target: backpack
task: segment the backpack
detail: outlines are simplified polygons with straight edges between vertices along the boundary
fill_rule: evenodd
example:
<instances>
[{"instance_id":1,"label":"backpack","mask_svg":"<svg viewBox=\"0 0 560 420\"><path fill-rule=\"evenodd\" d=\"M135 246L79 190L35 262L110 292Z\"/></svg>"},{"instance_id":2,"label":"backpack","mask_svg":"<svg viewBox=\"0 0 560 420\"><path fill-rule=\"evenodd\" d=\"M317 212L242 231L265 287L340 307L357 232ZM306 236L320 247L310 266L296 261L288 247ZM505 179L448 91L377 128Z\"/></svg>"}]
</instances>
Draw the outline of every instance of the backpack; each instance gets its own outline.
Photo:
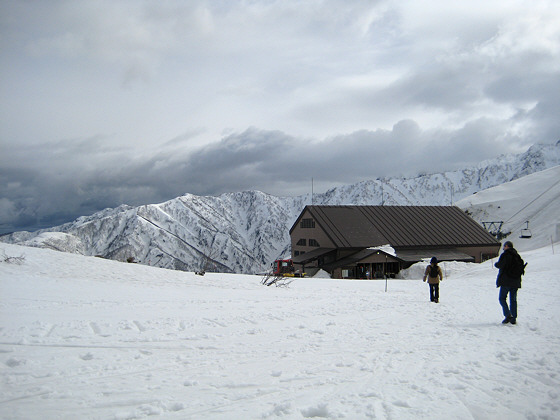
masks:
<instances>
[{"instance_id":1,"label":"backpack","mask_svg":"<svg viewBox=\"0 0 560 420\"><path fill-rule=\"evenodd\" d=\"M430 271L429 276L432 278L437 278L438 276L438 267L437 265L433 266L430 265Z\"/></svg>"},{"instance_id":2,"label":"backpack","mask_svg":"<svg viewBox=\"0 0 560 420\"><path fill-rule=\"evenodd\" d=\"M512 260L511 264L507 267L506 274L510 277L514 278L518 278L525 274L525 267L528 265L523 260L518 253L515 253Z\"/></svg>"}]
</instances>

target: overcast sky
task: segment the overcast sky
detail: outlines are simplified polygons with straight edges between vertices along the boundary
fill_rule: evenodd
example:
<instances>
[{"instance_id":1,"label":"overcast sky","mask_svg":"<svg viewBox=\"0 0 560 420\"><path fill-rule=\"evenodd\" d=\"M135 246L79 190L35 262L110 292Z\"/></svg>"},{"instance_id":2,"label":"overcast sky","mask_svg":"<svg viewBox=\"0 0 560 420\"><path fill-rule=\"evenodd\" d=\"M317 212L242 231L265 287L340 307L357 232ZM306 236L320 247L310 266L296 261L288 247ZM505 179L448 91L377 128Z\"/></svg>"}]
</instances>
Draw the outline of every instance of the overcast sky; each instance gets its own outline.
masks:
<instances>
[{"instance_id":1,"label":"overcast sky","mask_svg":"<svg viewBox=\"0 0 560 420\"><path fill-rule=\"evenodd\" d=\"M560 1L527 0L409 1L312 0L56 1L0 0L0 232L53 226L104 208L162 202L186 193L209 195L254 189L281 196L309 193L313 177L315 192L368 179L444 171L472 165L501 154L524 152L531 144L556 142L560 137Z\"/></svg>"}]
</instances>

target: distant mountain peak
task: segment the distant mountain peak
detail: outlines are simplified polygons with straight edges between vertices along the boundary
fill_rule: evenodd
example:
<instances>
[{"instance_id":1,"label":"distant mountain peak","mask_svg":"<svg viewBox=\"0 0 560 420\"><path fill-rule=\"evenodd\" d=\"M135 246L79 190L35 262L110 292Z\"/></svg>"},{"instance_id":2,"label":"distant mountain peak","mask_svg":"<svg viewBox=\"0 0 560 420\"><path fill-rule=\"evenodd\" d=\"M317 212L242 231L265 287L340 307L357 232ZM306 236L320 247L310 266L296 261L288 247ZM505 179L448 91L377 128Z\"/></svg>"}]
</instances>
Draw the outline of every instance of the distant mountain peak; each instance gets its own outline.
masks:
<instances>
[{"instance_id":1,"label":"distant mountain peak","mask_svg":"<svg viewBox=\"0 0 560 420\"><path fill-rule=\"evenodd\" d=\"M55 246L62 250L100 256L122 261L132 258L137 262L158 267L190 271L212 271L242 273L258 273L267 270L272 260L290 253L289 230L304 206L312 203L326 205L449 205L478 192L560 164L560 141L555 144L533 145L525 152L518 155L505 155L481 163L474 167L440 173L424 174L409 178L378 178L330 189L324 193L291 197L277 197L258 191L229 192L218 196L198 196L188 193L166 202L135 207L123 205L113 209L106 209L89 216L80 217L71 223L35 232L18 232L0 237L1 241L33 246ZM57 236L41 235L46 232L61 232L67 234Z\"/></svg>"}]
</instances>

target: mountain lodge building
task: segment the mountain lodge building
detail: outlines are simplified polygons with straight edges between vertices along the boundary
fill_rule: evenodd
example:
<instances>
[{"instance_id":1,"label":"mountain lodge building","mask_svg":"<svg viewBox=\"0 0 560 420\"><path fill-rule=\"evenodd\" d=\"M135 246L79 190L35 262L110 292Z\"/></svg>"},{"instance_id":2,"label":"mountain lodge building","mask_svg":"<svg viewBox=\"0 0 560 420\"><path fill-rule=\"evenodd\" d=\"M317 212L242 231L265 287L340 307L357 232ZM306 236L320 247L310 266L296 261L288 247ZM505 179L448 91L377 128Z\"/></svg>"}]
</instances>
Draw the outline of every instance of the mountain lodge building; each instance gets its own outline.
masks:
<instances>
[{"instance_id":1,"label":"mountain lodge building","mask_svg":"<svg viewBox=\"0 0 560 420\"><path fill-rule=\"evenodd\" d=\"M305 207L290 230L292 257L295 267L303 272L312 273L321 269L331 274L332 278L348 278L357 279L393 277L402 269L407 268L413 264L435 256L440 261L453 261L480 262L498 256L501 244L480 225L457 206L319 206L311 205Z\"/></svg>"}]
</instances>

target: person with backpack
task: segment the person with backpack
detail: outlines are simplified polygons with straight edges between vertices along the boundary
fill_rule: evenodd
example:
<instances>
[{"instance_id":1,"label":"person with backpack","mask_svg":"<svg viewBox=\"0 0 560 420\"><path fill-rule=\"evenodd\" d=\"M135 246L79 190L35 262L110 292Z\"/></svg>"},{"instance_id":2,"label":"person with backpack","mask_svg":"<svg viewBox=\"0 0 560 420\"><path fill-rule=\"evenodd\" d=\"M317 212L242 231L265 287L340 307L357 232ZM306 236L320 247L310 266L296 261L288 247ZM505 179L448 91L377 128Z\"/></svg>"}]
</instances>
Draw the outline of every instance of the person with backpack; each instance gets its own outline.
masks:
<instances>
[{"instance_id":1,"label":"person with backpack","mask_svg":"<svg viewBox=\"0 0 560 420\"><path fill-rule=\"evenodd\" d=\"M500 288L499 295L499 302L502 308L504 317L503 324L516 324L517 312L517 293L519 288L521 288L521 276L523 275L526 264L515 249L511 241L505 241L503 248L504 250L499 259L494 265L499 271L495 287ZM510 302L509 307L507 301L508 293Z\"/></svg>"},{"instance_id":2,"label":"person with backpack","mask_svg":"<svg viewBox=\"0 0 560 420\"><path fill-rule=\"evenodd\" d=\"M431 258L430 265L427 266L425 272L423 279L423 282L426 282L427 277L430 290L430 301L437 303L439 302L439 284L443 279L443 277L441 269L438 265L438 261L435 256Z\"/></svg>"}]
</instances>

